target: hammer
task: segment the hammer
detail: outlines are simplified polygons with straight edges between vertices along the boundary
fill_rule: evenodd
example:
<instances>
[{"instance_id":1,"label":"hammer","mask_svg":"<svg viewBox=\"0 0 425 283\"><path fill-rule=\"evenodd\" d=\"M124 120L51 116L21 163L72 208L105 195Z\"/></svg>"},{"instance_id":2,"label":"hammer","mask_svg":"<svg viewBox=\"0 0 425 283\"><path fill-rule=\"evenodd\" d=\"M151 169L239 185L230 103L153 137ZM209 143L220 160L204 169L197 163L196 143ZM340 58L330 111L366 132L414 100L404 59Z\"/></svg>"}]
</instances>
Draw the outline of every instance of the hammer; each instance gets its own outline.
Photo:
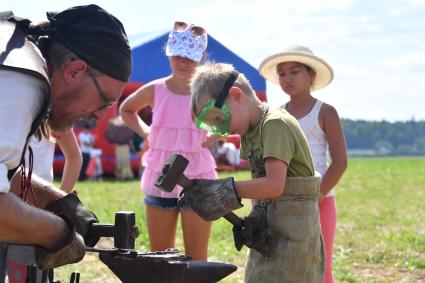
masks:
<instances>
[{"instance_id":1,"label":"hammer","mask_svg":"<svg viewBox=\"0 0 425 283\"><path fill-rule=\"evenodd\" d=\"M114 237L114 244L115 248L124 249L135 249L135 239L138 237L139 233L138 227L136 226L135 219L135 213L131 211L120 211L115 214L115 225L107 224L93 223L89 228L88 232L89 236L94 237ZM92 251L96 251L98 249L87 247L86 246L86 250Z\"/></svg>"},{"instance_id":2,"label":"hammer","mask_svg":"<svg viewBox=\"0 0 425 283\"><path fill-rule=\"evenodd\" d=\"M186 158L179 154L172 154L162 170L162 174L158 178L155 184L159 189L166 192L170 192L174 189L177 184L185 188L189 187L193 185L193 181L187 178L183 173L189 162ZM243 227L243 220L231 211L225 215L223 217L235 226L239 227Z\"/></svg>"}]
</instances>

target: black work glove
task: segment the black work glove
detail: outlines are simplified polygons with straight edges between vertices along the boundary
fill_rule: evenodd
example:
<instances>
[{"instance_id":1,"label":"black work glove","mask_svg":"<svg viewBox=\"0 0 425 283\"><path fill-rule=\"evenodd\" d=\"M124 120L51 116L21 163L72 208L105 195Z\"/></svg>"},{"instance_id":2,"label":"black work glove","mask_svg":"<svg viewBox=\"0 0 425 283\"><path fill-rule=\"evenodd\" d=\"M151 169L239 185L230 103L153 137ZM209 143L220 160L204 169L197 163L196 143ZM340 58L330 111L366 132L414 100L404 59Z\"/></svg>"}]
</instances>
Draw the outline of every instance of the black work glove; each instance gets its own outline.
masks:
<instances>
[{"instance_id":1,"label":"black work glove","mask_svg":"<svg viewBox=\"0 0 425 283\"><path fill-rule=\"evenodd\" d=\"M227 177L229 178L215 180L197 179L192 179L193 185L184 189L178 202L178 206L188 205L202 218L207 221L213 221L223 216L231 211L242 207L240 199L237 195L235 188L233 177Z\"/></svg>"},{"instance_id":2,"label":"black work glove","mask_svg":"<svg viewBox=\"0 0 425 283\"><path fill-rule=\"evenodd\" d=\"M81 202L77 196L76 191L63 197L53 201L48 204L45 208L45 210L50 211L56 214L64 214L70 217L75 223L76 228L76 232L80 234L83 238L86 245L90 247L95 246L98 241L100 237L96 235L89 235L89 227L94 223L98 223L98 219L94 213L86 208Z\"/></svg>"},{"instance_id":3,"label":"black work glove","mask_svg":"<svg viewBox=\"0 0 425 283\"><path fill-rule=\"evenodd\" d=\"M37 266L41 269L50 269L62 266L67 264L76 263L82 260L85 254L85 244L82 236L76 233L76 229L74 221L69 217L63 214L58 214L67 224L69 231L68 235L64 242L58 247L53 250L37 246L35 248L35 258Z\"/></svg>"},{"instance_id":4,"label":"black work glove","mask_svg":"<svg viewBox=\"0 0 425 283\"><path fill-rule=\"evenodd\" d=\"M256 249L258 251L264 256L270 256L270 246L269 239L271 235L271 228L267 224L267 213L265 207L260 205L255 205L252 209L251 213L243 219L243 227L233 226L234 243L237 250L241 250L242 246L245 245L250 248Z\"/></svg>"}]
</instances>

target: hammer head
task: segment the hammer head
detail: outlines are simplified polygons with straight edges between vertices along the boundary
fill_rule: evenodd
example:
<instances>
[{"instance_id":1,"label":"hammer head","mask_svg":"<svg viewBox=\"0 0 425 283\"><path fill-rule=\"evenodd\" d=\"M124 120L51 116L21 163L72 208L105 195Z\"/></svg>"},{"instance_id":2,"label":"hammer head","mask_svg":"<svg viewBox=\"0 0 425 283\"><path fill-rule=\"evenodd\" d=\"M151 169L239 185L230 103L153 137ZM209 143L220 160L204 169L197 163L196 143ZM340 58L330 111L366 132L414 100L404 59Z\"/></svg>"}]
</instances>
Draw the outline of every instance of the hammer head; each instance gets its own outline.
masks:
<instances>
[{"instance_id":1,"label":"hammer head","mask_svg":"<svg viewBox=\"0 0 425 283\"><path fill-rule=\"evenodd\" d=\"M127 249L135 249L135 239L139 236L139 231L135 221L135 213L131 211L120 211L115 214L114 241L114 245L116 248Z\"/></svg>"},{"instance_id":2,"label":"hammer head","mask_svg":"<svg viewBox=\"0 0 425 283\"><path fill-rule=\"evenodd\" d=\"M188 160L180 154L174 154L170 156L167 162L164 166L162 170L162 174L158 178L155 184L160 190L167 192L171 192L179 182L179 181L184 174L183 173L188 164Z\"/></svg>"}]
</instances>

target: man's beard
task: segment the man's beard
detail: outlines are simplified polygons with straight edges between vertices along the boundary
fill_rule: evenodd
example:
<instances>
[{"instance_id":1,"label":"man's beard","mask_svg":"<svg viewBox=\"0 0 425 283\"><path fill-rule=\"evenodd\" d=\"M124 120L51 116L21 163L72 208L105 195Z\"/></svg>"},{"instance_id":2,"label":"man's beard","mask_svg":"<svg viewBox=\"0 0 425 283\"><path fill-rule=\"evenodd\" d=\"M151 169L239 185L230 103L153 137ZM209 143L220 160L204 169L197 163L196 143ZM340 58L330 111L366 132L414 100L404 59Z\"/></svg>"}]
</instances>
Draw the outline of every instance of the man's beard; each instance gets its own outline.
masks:
<instances>
[{"instance_id":1,"label":"man's beard","mask_svg":"<svg viewBox=\"0 0 425 283\"><path fill-rule=\"evenodd\" d=\"M67 118L63 117L57 117L53 115L49 115L49 116L47 119L47 123L52 131L54 132L61 133L67 132L73 126L75 122L74 119Z\"/></svg>"},{"instance_id":2,"label":"man's beard","mask_svg":"<svg viewBox=\"0 0 425 283\"><path fill-rule=\"evenodd\" d=\"M60 99L55 100L52 98L51 110L47 118L47 123L50 127L53 132L62 133L68 131L76 122L80 119L71 113L68 109L71 105L75 105L79 100L81 96L79 90L74 90L76 91L62 93Z\"/></svg>"}]
</instances>

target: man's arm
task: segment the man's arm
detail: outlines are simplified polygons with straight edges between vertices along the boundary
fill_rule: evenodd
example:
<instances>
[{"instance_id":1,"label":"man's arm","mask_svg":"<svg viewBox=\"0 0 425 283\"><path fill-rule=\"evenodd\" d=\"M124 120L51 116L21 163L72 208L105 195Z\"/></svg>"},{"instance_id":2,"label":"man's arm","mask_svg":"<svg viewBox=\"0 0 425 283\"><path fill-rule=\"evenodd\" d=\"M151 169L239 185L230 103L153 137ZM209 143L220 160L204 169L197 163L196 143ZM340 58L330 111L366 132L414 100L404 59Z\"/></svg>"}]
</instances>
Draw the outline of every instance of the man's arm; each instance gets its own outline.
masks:
<instances>
[{"instance_id":1,"label":"man's arm","mask_svg":"<svg viewBox=\"0 0 425 283\"><path fill-rule=\"evenodd\" d=\"M85 251L84 239L76 232L76 228L72 219L65 215L61 215L63 218L31 206L27 204L11 193L0 193L0 241L5 241L10 243L27 244L35 245L35 258L38 266L43 269L55 268L67 264L79 262L84 257Z\"/></svg>"},{"instance_id":2,"label":"man's arm","mask_svg":"<svg viewBox=\"0 0 425 283\"><path fill-rule=\"evenodd\" d=\"M48 248L54 248L64 241L69 232L68 227L63 219L49 212L41 210L50 202L66 195L64 192L53 187L33 174L31 183L32 191L28 191L26 203L17 197L21 191L21 172L18 172L11 180L9 193L0 193L0 240L15 243L19 243L39 245ZM40 209L36 208L37 205Z\"/></svg>"},{"instance_id":3,"label":"man's arm","mask_svg":"<svg viewBox=\"0 0 425 283\"><path fill-rule=\"evenodd\" d=\"M56 188L52 185L35 175L32 175L31 182L31 191L28 191L26 201L31 205L43 209L51 202L65 196L67 193L63 191ZM19 170L12 179L10 185L10 192L19 197L21 190L21 173Z\"/></svg>"},{"instance_id":4,"label":"man's arm","mask_svg":"<svg viewBox=\"0 0 425 283\"><path fill-rule=\"evenodd\" d=\"M52 185L46 182L37 176L33 176L31 182L32 192L28 191L26 201L32 205L44 210L52 212L62 217L66 215L67 218L71 218L73 223L72 224L76 226L76 230L84 239L86 245L93 246L96 244L99 239L98 237L92 237L88 232L92 224L99 222L95 214L82 204L75 192L68 194L63 191L56 188ZM11 192L17 195L20 193L20 184L21 176L20 172L12 178L11 185Z\"/></svg>"},{"instance_id":5,"label":"man's arm","mask_svg":"<svg viewBox=\"0 0 425 283\"><path fill-rule=\"evenodd\" d=\"M64 223L61 218L71 218L71 226L75 226L76 230L84 239L87 245L95 246L99 238L89 236L88 231L91 224L98 222L96 216L81 203L75 193L67 194L63 191L56 188L34 175L31 182L32 189L28 191L26 200L30 205L18 199L21 203L15 204L10 208L17 215L22 215L17 219L10 217L3 217L0 225L5 225L9 227L10 231L6 230L13 242L22 241L22 237L18 237L17 240L13 240L17 233L28 233L27 231L36 231L49 238L48 244L55 244L56 239L59 243L63 243L61 236L61 228L57 226L59 218ZM12 178L10 195L15 194L15 198L20 192L21 174L20 172ZM51 229L44 229L42 225L52 225ZM18 226L9 222L9 218L13 221L17 221ZM27 218L31 219L39 217L41 219L26 221ZM46 211L42 211L29 205L35 206ZM60 218L51 213L47 211L55 212ZM0 205L0 214L4 212ZM26 240L24 243L35 244ZM38 245L47 244L39 241ZM69 234L69 230L64 231ZM26 215L33 213L31 216ZM9 211L5 215L8 215Z\"/></svg>"},{"instance_id":6,"label":"man's arm","mask_svg":"<svg viewBox=\"0 0 425 283\"><path fill-rule=\"evenodd\" d=\"M63 219L51 213L32 207L24 202L12 193L0 193L0 240L12 243L18 243L39 245L49 249L54 249L60 245L66 238L69 233L68 227Z\"/></svg>"}]
</instances>

